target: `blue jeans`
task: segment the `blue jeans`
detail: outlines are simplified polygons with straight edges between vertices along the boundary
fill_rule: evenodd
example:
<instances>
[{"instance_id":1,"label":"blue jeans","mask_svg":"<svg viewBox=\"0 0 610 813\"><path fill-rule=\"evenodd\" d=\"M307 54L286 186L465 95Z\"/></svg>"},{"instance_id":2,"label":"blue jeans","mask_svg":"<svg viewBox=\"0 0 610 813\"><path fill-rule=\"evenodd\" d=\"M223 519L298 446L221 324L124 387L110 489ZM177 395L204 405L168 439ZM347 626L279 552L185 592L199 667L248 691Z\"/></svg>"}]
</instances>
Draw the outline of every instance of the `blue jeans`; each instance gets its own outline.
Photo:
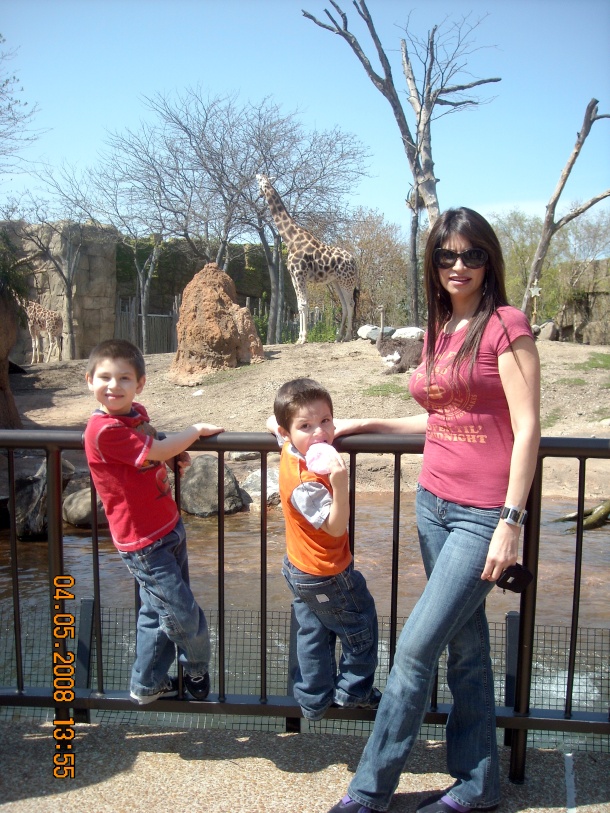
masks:
<instances>
[{"instance_id":1,"label":"blue jeans","mask_svg":"<svg viewBox=\"0 0 610 813\"><path fill-rule=\"evenodd\" d=\"M372 689L377 661L378 629L375 605L362 574L350 564L343 573L327 577L310 575L299 570L285 556L283 566L283 573L294 596L293 607L298 626L297 641L298 670L294 678L294 696L301 707L304 717L310 720L320 720L333 701L344 707L357 705L368 699ZM342 649L338 671L335 654L336 638L340 640Z\"/></svg>"},{"instance_id":2,"label":"blue jeans","mask_svg":"<svg viewBox=\"0 0 610 813\"><path fill-rule=\"evenodd\" d=\"M139 584L141 604L137 621L136 656L132 671L130 690L138 696L154 695L166 684L169 670L175 658L177 646L179 661L189 675L198 676L208 672L210 653L210 642L206 616L194 598L189 582L188 558L184 525L180 518L174 529L161 539L140 550L131 552L119 551L128 568Z\"/></svg>"},{"instance_id":3,"label":"blue jeans","mask_svg":"<svg viewBox=\"0 0 610 813\"><path fill-rule=\"evenodd\" d=\"M495 583L481 580L490 540L499 519L500 509L480 509L447 502L418 486L416 508L419 541L428 583L404 626L398 642L393 666L377 712L375 724L347 793L357 801L377 811L387 811L428 706L438 661L444 649L448 646L448 683L454 698L446 729L448 771L456 780L448 794L458 803L475 808L493 806L499 802L499 772L496 738L495 709L488 626L483 602Z\"/></svg>"}]
</instances>

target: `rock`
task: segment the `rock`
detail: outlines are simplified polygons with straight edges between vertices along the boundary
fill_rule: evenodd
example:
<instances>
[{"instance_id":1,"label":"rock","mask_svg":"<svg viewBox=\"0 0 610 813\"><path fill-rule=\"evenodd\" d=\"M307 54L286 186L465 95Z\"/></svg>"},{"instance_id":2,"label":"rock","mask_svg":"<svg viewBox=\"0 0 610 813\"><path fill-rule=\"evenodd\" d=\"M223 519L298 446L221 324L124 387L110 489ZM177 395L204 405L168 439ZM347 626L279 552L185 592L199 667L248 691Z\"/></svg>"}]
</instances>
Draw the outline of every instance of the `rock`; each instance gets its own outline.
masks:
<instances>
[{"instance_id":1,"label":"rock","mask_svg":"<svg viewBox=\"0 0 610 813\"><path fill-rule=\"evenodd\" d=\"M17 539L28 541L43 541L47 539L48 533L47 510L47 468L45 460L33 476L15 478L15 526ZM62 489L66 486L74 472L75 468L68 460L62 458Z\"/></svg>"},{"instance_id":2,"label":"rock","mask_svg":"<svg viewBox=\"0 0 610 813\"><path fill-rule=\"evenodd\" d=\"M251 510L260 510L262 502L261 470L252 471L243 482L241 487L245 505L250 507ZM268 467L267 472L267 485L266 504L271 506L280 504L279 481L279 468L275 467Z\"/></svg>"},{"instance_id":3,"label":"rock","mask_svg":"<svg viewBox=\"0 0 610 813\"><path fill-rule=\"evenodd\" d=\"M420 328L416 327L401 327L403 328L398 328L393 332L392 338L397 339L415 339L423 342L424 334L424 330Z\"/></svg>"},{"instance_id":4,"label":"rock","mask_svg":"<svg viewBox=\"0 0 610 813\"><path fill-rule=\"evenodd\" d=\"M379 335L380 328L378 326L374 326L370 332L368 338L372 343L376 343L377 339ZM383 328L383 339L387 339L393 336L396 329L392 327L388 326Z\"/></svg>"},{"instance_id":5,"label":"rock","mask_svg":"<svg viewBox=\"0 0 610 813\"><path fill-rule=\"evenodd\" d=\"M91 528L93 524L92 520L91 499L91 488L85 488L70 494L64 499L62 513L64 521L76 527L80 527ZM98 525L101 527L109 527L101 499L97 496Z\"/></svg>"},{"instance_id":6,"label":"rock","mask_svg":"<svg viewBox=\"0 0 610 813\"><path fill-rule=\"evenodd\" d=\"M249 310L236 304L236 290L233 280L214 263L208 263L191 281L184 290L177 328L178 349L169 372L169 379L176 385L194 386L202 381L205 376L218 370L234 368L238 365L264 361L263 347Z\"/></svg>"},{"instance_id":7,"label":"rock","mask_svg":"<svg viewBox=\"0 0 610 813\"><path fill-rule=\"evenodd\" d=\"M239 462L256 459L260 458L260 453L256 451L237 451L235 452L230 452L229 455L230 459Z\"/></svg>"},{"instance_id":8,"label":"rock","mask_svg":"<svg viewBox=\"0 0 610 813\"><path fill-rule=\"evenodd\" d=\"M378 329L377 326L370 324L366 324L357 329L357 337L364 339L370 339L369 335L372 329Z\"/></svg>"},{"instance_id":9,"label":"rock","mask_svg":"<svg viewBox=\"0 0 610 813\"><path fill-rule=\"evenodd\" d=\"M218 473L218 463L217 456L204 454L194 458L191 466L187 468L181 482L180 492L182 509L188 513L201 517L207 517L218 513L218 497L217 493ZM229 514L241 511L244 505L238 482L229 467L225 466L224 473L224 513Z\"/></svg>"},{"instance_id":10,"label":"rock","mask_svg":"<svg viewBox=\"0 0 610 813\"><path fill-rule=\"evenodd\" d=\"M550 321L540 326L540 331L538 335L538 339L544 341L544 340L551 341L557 341L559 337L559 332L557 327L554 322Z\"/></svg>"}]
</instances>

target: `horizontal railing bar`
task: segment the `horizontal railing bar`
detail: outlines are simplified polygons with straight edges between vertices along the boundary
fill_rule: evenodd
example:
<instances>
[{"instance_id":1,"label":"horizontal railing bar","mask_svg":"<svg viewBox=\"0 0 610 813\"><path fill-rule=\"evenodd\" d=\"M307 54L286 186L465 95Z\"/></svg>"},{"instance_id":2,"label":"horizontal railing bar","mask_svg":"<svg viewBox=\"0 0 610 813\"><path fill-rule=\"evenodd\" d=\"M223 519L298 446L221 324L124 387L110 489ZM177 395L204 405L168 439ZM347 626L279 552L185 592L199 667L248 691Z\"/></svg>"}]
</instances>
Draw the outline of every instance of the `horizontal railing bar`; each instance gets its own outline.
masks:
<instances>
[{"instance_id":1,"label":"horizontal railing bar","mask_svg":"<svg viewBox=\"0 0 610 813\"><path fill-rule=\"evenodd\" d=\"M252 695L228 694L222 703L216 694L210 694L206 701L196 701L185 699L162 699L143 707L135 704L127 691L110 691L103 695L91 690L77 690L70 708L112 711L159 711L190 714L203 714L252 715L270 717L302 717L301 709L293 698L281 695L269 695L265 703L253 701ZM513 729L559 731L610 735L610 720L607 714L600 712L573 712L571 719L566 719L560 709L554 710L533 708L528 715L516 715L510 707L496 706L496 727ZM16 692L8 687L0 687L0 696L7 705L19 707L56 707L51 690L37 687L29 687L21 693ZM375 712L369 709L341 708L327 709L325 719L374 720ZM452 704L439 703L436 710L427 712L424 719L425 724L445 724Z\"/></svg>"},{"instance_id":2,"label":"horizontal railing bar","mask_svg":"<svg viewBox=\"0 0 610 813\"><path fill-rule=\"evenodd\" d=\"M424 435L374 434L367 433L336 438L335 445L339 451L352 452L419 454L423 451ZM0 448L41 448L50 446L77 449L83 449L82 431L68 430L0 430ZM246 451L251 450L271 452L280 450L275 436L268 432L232 432L228 431L211 437L198 439L190 448L196 451ZM541 437L538 457L569 457L610 458L610 438Z\"/></svg>"}]
</instances>

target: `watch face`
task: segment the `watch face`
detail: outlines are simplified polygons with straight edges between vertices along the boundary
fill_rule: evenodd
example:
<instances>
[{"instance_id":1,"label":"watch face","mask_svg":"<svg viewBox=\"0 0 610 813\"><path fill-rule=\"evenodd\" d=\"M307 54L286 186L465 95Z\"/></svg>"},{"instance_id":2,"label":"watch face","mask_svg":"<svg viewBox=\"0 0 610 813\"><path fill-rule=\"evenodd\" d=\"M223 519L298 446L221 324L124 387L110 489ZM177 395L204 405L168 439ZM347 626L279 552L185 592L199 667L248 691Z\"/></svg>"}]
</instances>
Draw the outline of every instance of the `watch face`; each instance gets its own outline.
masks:
<instances>
[{"instance_id":1,"label":"watch face","mask_svg":"<svg viewBox=\"0 0 610 813\"><path fill-rule=\"evenodd\" d=\"M527 514L526 510L522 510L512 507L504 506L500 515L501 519L505 519L509 524L522 525L524 524Z\"/></svg>"}]
</instances>

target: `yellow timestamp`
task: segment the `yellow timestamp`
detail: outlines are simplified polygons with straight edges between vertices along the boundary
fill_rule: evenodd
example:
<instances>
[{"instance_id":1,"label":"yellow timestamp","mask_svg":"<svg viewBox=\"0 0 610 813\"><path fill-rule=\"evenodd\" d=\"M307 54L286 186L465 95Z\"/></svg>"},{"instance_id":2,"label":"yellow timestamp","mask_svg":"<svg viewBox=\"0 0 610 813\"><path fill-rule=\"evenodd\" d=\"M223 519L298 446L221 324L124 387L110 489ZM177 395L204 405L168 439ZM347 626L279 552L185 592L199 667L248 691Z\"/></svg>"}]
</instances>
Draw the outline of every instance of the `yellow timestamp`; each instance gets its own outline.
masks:
<instances>
[{"instance_id":1,"label":"yellow timestamp","mask_svg":"<svg viewBox=\"0 0 610 813\"><path fill-rule=\"evenodd\" d=\"M70 590L75 584L75 580L70 574L55 576L53 582L54 593L52 598L56 612L53 616L53 650L52 654L53 696L55 703L68 705L74 701L75 675L75 653L66 649L67 638L75 639L75 619L74 614L63 612L63 601L74 600L75 596ZM75 778L75 755L73 751L73 742L75 735L73 718L61 719L62 713L53 722L54 727L53 734L56 752L53 757L53 774L56 779Z\"/></svg>"}]
</instances>

